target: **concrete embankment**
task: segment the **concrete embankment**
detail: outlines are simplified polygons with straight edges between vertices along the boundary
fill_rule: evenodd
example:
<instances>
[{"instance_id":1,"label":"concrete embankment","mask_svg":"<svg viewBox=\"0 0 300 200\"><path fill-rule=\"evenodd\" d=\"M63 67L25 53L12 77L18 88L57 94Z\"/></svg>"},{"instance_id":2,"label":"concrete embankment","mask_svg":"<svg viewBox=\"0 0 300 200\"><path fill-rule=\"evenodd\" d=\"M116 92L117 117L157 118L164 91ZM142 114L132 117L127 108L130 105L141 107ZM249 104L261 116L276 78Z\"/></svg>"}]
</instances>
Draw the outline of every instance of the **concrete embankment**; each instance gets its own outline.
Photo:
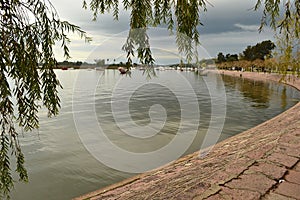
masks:
<instances>
[{"instance_id":1,"label":"concrete embankment","mask_svg":"<svg viewBox=\"0 0 300 200\"><path fill-rule=\"evenodd\" d=\"M293 107L272 119L246 131L216 144L206 157L199 158L199 152L188 155L168 165L144 174L139 175L124 181L77 198L75 199L129 199L199 199L244 199L300 199L300 102ZM225 71L219 73L240 77L257 80L276 81L280 80L280 75L257 73ZM291 85L300 90L300 79L287 81L287 84Z\"/></svg>"}]
</instances>

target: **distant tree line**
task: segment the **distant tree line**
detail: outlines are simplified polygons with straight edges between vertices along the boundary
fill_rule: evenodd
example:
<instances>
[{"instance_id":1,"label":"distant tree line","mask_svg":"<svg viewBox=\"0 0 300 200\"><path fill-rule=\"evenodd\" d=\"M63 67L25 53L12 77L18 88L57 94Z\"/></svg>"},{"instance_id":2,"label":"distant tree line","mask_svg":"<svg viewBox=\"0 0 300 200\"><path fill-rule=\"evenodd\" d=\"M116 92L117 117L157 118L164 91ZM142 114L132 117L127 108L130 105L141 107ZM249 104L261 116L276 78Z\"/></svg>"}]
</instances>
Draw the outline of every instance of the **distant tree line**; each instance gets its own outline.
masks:
<instances>
[{"instance_id":1,"label":"distant tree line","mask_svg":"<svg viewBox=\"0 0 300 200\"><path fill-rule=\"evenodd\" d=\"M272 50L276 47L274 43L269 40L268 40L260 43L258 43L254 46L248 46L243 52L242 57L244 60L253 61L257 59L264 60L267 58L271 58L272 56Z\"/></svg>"},{"instance_id":2,"label":"distant tree line","mask_svg":"<svg viewBox=\"0 0 300 200\"><path fill-rule=\"evenodd\" d=\"M94 59L95 63L92 64L90 63L79 61L74 62L70 61L66 61L66 60L62 62L58 62L56 68L60 69L61 68L72 68L76 69L83 68L100 67L104 67L105 65L105 59Z\"/></svg>"},{"instance_id":3,"label":"distant tree line","mask_svg":"<svg viewBox=\"0 0 300 200\"><path fill-rule=\"evenodd\" d=\"M264 60L267 58L271 58L272 56L272 50L276 47L274 43L272 41L268 40L266 41L264 41L253 46L247 46L247 47L239 56L236 54L226 54L226 56L224 56L224 54L222 52L218 53L216 60L216 63L230 62L237 61L241 60L252 61L259 59L260 60Z\"/></svg>"},{"instance_id":4,"label":"distant tree line","mask_svg":"<svg viewBox=\"0 0 300 200\"><path fill-rule=\"evenodd\" d=\"M118 69L120 67L127 69L130 69L132 67L137 67L138 65L139 64L135 63L132 64L128 62L118 62L120 63L115 63L108 65L107 69Z\"/></svg>"},{"instance_id":5,"label":"distant tree line","mask_svg":"<svg viewBox=\"0 0 300 200\"><path fill-rule=\"evenodd\" d=\"M227 53L225 57L221 51L217 56L217 58L216 63L229 62L234 61L238 61L239 59L237 54L232 54L234 55L228 54Z\"/></svg>"},{"instance_id":6,"label":"distant tree line","mask_svg":"<svg viewBox=\"0 0 300 200\"><path fill-rule=\"evenodd\" d=\"M262 42L255 44L257 45L251 46L249 45L243 52L239 54L239 56L236 54L230 55L232 54L227 54L225 57L221 51L218 55L217 54L216 63L219 69L235 70L242 71L240 70L253 71L260 71L265 72L278 71L279 69L278 65L276 61L273 57L272 54L272 50L276 47L274 43L271 40L267 40Z\"/></svg>"},{"instance_id":7,"label":"distant tree line","mask_svg":"<svg viewBox=\"0 0 300 200\"><path fill-rule=\"evenodd\" d=\"M62 62L58 62L58 67L61 66L71 66L69 67L74 66L80 66L84 63L80 61L75 62L65 61Z\"/></svg>"}]
</instances>

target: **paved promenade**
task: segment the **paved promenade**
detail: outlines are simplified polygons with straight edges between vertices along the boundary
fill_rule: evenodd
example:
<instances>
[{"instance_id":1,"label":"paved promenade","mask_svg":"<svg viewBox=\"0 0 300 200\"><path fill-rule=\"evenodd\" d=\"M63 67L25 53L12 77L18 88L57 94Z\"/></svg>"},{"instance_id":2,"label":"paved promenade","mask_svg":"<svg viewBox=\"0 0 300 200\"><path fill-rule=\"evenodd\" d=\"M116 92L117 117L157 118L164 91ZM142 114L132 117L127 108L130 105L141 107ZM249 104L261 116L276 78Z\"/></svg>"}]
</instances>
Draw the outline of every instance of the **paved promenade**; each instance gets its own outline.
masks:
<instances>
[{"instance_id":1,"label":"paved promenade","mask_svg":"<svg viewBox=\"0 0 300 200\"><path fill-rule=\"evenodd\" d=\"M111 199L130 200L134 199L138 200L145 199L205 199L209 200L220 199L229 199L246 200L255 199L278 200L289 200L300 199L300 103L299 103L287 111L268 121L242 133L216 144L210 153L203 158L199 158L199 152L188 155L168 165L147 173L129 179L78 198L76 199L89 199L96 200ZM277 80L281 77L275 75L242 72L242 77L259 80ZM221 73L229 74L233 76L240 76L241 72L232 72L226 71ZM294 82L289 83L300 90L300 81L299 79Z\"/></svg>"}]
</instances>

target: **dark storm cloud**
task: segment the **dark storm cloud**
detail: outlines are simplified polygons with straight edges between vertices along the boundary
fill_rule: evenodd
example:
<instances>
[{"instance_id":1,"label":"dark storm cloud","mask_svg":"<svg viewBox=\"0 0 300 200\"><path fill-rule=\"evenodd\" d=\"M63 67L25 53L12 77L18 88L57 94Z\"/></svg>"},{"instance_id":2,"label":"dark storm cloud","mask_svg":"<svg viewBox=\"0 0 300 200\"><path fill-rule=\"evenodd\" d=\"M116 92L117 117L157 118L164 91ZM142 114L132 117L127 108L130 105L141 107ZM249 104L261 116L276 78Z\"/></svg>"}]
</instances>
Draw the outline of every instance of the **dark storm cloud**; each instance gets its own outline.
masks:
<instances>
[{"instance_id":1,"label":"dark storm cloud","mask_svg":"<svg viewBox=\"0 0 300 200\"><path fill-rule=\"evenodd\" d=\"M241 27L235 25L238 24L248 26L259 25L262 14L261 10L257 11L253 11L254 1L229 0L223 1L225 0L210 0L214 7L208 6L208 11L199 17L204 25L199 27L200 32L203 34L219 33L228 32L241 31Z\"/></svg>"},{"instance_id":2,"label":"dark storm cloud","mask_svg":"<svg viewBox=\"0 0 300 200\"><path fill-rule=\"evenodd\" d=\"M118 21L114 20L112 14L108 13L103 15L99 14L96 21L93 21L93 12L88 9L86 10L82 8L82 0L63 0L65 1L57 0L51 0L54 6L57 10L61 18L75 24L79 26L87 32L101 32L109 34L115 34L124 30L128 29L129 23L129 13L125 11L120 8L119 19Z\"/></svg>"},{"instance_id":3,"label":"dark storm cloud","mask_svg":"<svg viewBox=\"0 0 300 200\"><path fill-rule=\"evenodd\" d=\"M210 0L209 2L214 6L207 5L208 11L200 14L200 18L204 25L205 26L199 26L200 32L203 34L218 33L225 32L238 31L241 29L234 24L251 25L258 25L262 14L261 11L253 11L255 1L229 0ZM120 14L119 21L113 20L112 14L99 15L96 21L92 21L93 16L91 11L82 9L82 0L52 0L53 4L57 9L61 17L67 20L79 25L87 31L102 31L108 33L114 33L122 31L127 30L129 26L129 19L130 13L127 11L123 11L120 6Z\"/></svg>"}]
</instances>

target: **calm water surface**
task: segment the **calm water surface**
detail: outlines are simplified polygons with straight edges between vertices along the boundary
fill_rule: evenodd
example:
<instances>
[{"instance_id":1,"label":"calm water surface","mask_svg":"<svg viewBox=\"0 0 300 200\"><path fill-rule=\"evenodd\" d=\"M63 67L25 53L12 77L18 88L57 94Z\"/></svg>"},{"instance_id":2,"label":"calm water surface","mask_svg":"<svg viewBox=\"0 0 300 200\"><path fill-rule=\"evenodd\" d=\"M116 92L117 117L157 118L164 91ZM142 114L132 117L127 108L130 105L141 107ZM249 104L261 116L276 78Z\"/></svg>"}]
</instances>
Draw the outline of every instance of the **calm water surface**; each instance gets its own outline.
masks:
<instances>
[{"instance_id":1,"label":"calm water surface","mask_svg":"<svg viewBox=\"0 0 300 200\"><path fill-rule=\"evenodd\" d=\"M111 142L128 151L139 153L153 151L163 147L171 141L178 130L183 109L180 107L180 103L189 104L190 100L186 88L181 87L182 83L176 77L177 71L159 71L156 77L151 80L151 84L145 84L133 89L128 83L135 80L138 86L139 81L146 79L139 70L133 71L131 77L123 77L116 71L72 70L56 72L64 88L60 93L62 108L59 116L49 119L45 110L40 113L40 130L20 137L22 147L26 160L26 165L29 175L29 184L23 184L17 183L12 198L16 200L47 199L54 200L69 199L117 182L134 175L130 173L121 172L107 167L99 162L87 151L79 138L74 121L72 104L74 85L79 74L85 81L81 86L87 85L93 80L97 80L98 84L92 96L82 87L82 91L76 94L83 111L91 98L95 98L95 106L96 116L101 127ZM257 125L279 114L297 103L300 99L299 92L293 88L275 83L266 83L224 76L223 81L226 91L227 110L224 127L219 140L220 141ZM152 105L160 105L166 110L166 121L162 129L155 137L145 138L142 143L140 139L125 136L115 122L111 105L113 101L122 101L122 98L116 99L112 97L112 91L121 78L124 90L132 94L128 105L132 121L141 127L150 123L149 110ZM189 82L197 97L201 117L198 129L198 133L193 142L184 154L190 153L199 150L208 128L212 109L208 86L204 83L209 83L210 76L204 77L196 75L192 72L180 72L182 77ZM155 84L155 80L159 80L175 87L180 93L179 97L167 87L160 84ZM87 132L91 127L90 123L85 123ZM215 93L222 88L217 86L213 89ZM90 118L87 116L82 112L83 117ZM109 155L109 151L102 154ZM184 124L188 127L192 124ZM118 116L122 117L121 111ZM126 119L122 122L126 124Z\"/></svg>"}]
</instances>

